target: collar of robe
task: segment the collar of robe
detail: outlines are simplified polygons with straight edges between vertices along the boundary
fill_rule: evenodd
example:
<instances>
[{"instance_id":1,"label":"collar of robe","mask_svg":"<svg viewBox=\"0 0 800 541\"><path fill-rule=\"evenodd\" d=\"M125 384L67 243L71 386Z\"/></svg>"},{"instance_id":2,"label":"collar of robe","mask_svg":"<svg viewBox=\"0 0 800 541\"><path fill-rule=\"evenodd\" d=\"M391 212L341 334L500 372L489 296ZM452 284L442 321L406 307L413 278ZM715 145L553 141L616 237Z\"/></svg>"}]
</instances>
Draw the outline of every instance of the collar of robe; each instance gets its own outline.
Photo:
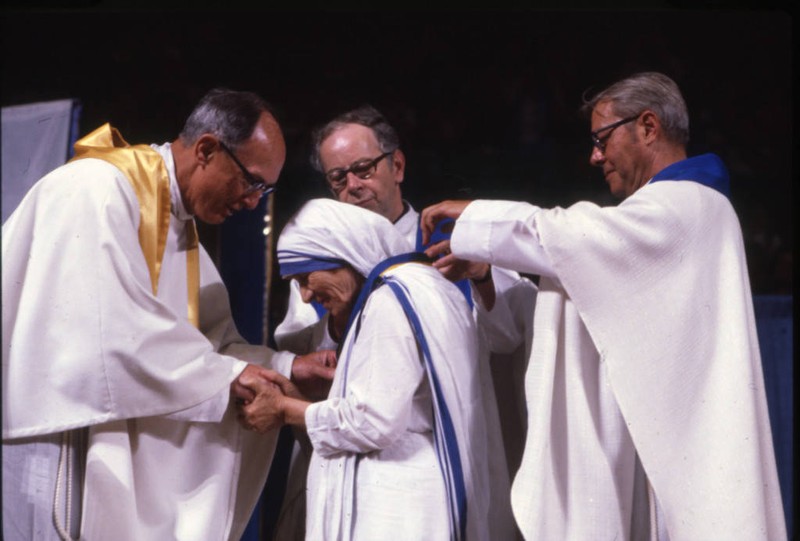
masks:
<instances>
[{"instance_id":1,"label":"collar of robe","mask_svg":"<svg viewBox=\"0 0 800 541\"><path fill-rule=\"evenodd\" d=\"M701 155L676 162L663 169L652 178L650 182L655 182L663 180L687 180L697 182L718 191L730 199L730 181L727 169L721 159L713 153L707 153Z\"/></svg>"},{"instance_id":2,"label":"collar of robe","mask_svg":"<svg viewBox=\"0 0 800 541\"><path fill-rule=\"evenodd\" d=\"M362 287L351 312L346 325L340 345L340 349L345 337L349 334L351 328L363 309L365 303L371 292L383 283L383 279L382 274L391 268L397 265L413 262L424 263L430 263L431 259L421 252L408 252L410 253L401 254L390 257L381 262L373 268ZM355 332L358 333L359 327L357 323Z\"/></svg>"}]
</instances>

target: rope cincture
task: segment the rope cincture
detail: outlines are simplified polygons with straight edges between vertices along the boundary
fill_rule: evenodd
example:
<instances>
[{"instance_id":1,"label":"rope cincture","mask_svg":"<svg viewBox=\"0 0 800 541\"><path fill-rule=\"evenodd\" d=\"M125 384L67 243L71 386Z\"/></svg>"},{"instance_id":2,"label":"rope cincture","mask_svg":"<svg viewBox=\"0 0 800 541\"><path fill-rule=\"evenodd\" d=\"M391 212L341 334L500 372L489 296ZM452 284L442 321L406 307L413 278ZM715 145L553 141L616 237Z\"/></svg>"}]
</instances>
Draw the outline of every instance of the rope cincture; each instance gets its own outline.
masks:
<instances>
[{"instance_id":1,"label":"rope cincture","mask_svg":"<svg viewBox=\"0 0 800 541\"><path fill-rule=\"evenodd\" d=\"M62 440L55 486L55 490L53 508L53 518L55 527L60 538L64 541L78 541L71 537L72 493L72 479L73 475L71 445L71 431L65 431L62 436ZM66 476L66 488L65 525L63 525L58 512L60 500L59 497L64 476Z\"/></svg>"}]
</instances>

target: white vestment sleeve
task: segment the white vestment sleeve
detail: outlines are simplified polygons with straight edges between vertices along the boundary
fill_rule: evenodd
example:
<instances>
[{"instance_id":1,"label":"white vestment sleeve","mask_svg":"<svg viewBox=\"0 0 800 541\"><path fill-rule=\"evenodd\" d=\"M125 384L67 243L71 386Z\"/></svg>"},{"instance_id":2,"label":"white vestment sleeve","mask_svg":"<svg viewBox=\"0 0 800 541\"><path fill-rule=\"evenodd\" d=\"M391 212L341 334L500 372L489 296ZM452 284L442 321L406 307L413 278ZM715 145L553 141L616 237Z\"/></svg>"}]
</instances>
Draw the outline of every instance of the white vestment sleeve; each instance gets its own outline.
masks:
<instances>
[{"instance_id":1,"label":"white vestment sleeve","mask_svg":"<svg viewBox=\"0 0 800 541\"><path fill-rule=\"evenodd\" d=\"M491 310L487 310L481 301L479 293L473 295L477 323L481 331L488 342L488 346L493 353L511 353L523 343L527 329L524 325L525 313L533 310L533 304L525 305L515 302L516 291L522 288L531 289L535 300L536 284L512 271L493 266L492 271L492 277L495 288L495 303Z\"/></svg>"},{"instance_id":2,"label":"white vestment sleeve","mask_svg":"<svg viewBox=\"0 0 800 541\"><path fill-rule=\"evenodd\" d=\"M542 246L533 219L540 208L526 203L478 200L469 204L457 220L451 239L451 250L457 257L468 260L485 262L521 272L551 277L556 277L550 261Z\"/></svg>"}]
</instances>

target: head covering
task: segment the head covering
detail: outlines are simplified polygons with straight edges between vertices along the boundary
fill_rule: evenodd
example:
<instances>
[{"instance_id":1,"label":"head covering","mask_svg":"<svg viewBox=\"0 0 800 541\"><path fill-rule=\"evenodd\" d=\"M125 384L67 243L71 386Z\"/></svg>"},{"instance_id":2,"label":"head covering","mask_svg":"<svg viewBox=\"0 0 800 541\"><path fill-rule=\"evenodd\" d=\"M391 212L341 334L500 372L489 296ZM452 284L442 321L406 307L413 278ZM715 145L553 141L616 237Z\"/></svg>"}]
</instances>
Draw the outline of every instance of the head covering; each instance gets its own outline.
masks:
<instances>
[{"instance_id":1,"label":"head covering","mask_svg":"<svg viewBox=\"0 0 800 541\"><path fill-rule=\"evenodd\" d=\"M278 240L277 251L281 276L286 277L297 274L340 267L347 263L366 278L375 266L392 256L412 252L413 248L397 231L389 220L372 211L330 199L314 199L307 202L290 220L284 228Z\"/></svg>"}]
</instances>

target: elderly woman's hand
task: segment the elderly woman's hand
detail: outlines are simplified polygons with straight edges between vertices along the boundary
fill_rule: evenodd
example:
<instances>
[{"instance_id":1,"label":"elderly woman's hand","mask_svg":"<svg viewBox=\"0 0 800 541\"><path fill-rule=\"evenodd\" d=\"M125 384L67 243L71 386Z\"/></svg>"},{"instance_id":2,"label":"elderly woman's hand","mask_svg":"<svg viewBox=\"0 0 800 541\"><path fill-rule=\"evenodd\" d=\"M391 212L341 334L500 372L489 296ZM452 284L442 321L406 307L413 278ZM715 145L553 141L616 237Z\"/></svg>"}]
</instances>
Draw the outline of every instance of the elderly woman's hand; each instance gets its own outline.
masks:
<instances>
[{"instance_id":1,"label":"elderly woman's hand","mask_svg":"<svg viewBox=\"0 0 800 541\"><path fill-rule=\"evenodd\" d=\"M322 350L305 355L297 356L293 362L291 379L299 393L294 395L289 389L283 389L287 396L315 401L327 398L331 383L335 374L336 360L336 353L332 350Z\"/></svg>"},{"instance_id":2,"label":"elderly woman's hand","mask_svg":"<svg viewBox=\"0 0 800 541\"><path fill-rule=\"evenodd\" d=\"M288 379L273 371L259 367L257 371L244 371L239 378L239 384L249 389L255 395L250 401L238 403L238 419L245 428L261 433L280 427L284 424L284 406L283 402L286 397L283 388L290 392L297 392L296 388Z\"/></svg>"}]
</instances>

